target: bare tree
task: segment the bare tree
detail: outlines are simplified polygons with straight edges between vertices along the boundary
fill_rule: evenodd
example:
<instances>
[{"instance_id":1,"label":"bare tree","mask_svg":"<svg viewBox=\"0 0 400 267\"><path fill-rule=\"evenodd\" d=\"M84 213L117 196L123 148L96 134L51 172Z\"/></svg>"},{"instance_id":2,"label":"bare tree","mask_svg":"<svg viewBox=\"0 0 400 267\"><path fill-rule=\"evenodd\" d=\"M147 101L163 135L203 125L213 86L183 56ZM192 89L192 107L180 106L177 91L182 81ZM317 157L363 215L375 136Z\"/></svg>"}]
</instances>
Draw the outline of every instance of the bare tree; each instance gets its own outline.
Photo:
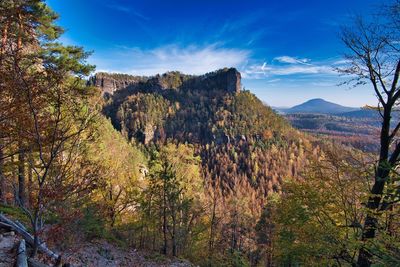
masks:
<instances>
[{"instance_id":1,"label":"bare tree","mask_svg":"<svg viewBox=\"0 0 400 267\"><path fill-rule=\"evenodd\" d=\"M363 225L362 237L363 245L360 250L357 262L358 266L371 266L374 253L367 245L376 237L380 221L380 216L382 212L389 209L395 203L395 195L400 189L388 192L388 185L392 184L394 171L399 166L400 142L398 142L398 132L400 128L400 121L394 121L393 113L397 111L400 101L400 93L399 80L400 70L399 23L400 19L399 12L400 2L396 1L393 5L382 9L386 12L383 16L378 16L369 21L356 16L353 26L343 27L341 37L343 42L349 51L345 56L350 65L338 71L350 75L351 79L348 82L354 85L371 85L378 100L378 110L382 118L382 123L380 133L380 145L379 156L375 166L375 171L373 183L370 189L370 195L366 204L367 212Z\"/></svg>"}]
</instances>

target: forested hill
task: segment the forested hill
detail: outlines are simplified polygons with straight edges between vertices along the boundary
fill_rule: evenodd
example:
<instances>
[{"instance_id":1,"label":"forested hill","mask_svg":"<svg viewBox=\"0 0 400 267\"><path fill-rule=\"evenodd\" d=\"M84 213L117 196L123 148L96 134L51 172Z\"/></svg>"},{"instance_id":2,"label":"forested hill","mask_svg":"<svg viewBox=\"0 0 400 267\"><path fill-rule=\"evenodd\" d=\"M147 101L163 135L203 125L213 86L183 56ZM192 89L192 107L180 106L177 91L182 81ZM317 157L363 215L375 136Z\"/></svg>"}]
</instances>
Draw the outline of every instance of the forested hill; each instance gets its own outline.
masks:
<instances>
[{"instance_id":1,"label":"forested hill","mask_svg":"<svg viewBox=\"0 0 400 267\"><path fill-rule=\"evenodd\" d=\"M259 211L268 192L279 191L282 180L289 177L295 177L306 161L306 154L313 149L310 143L304 136L294 129L280 116L276 114L251 93L240 89L240 74L235 68L220 70L200 76L185 75L178 72L170 72L152 77L138 77L119 74L110 74L100 73L90 79L90 83L102 88L106 95L105 115L111 119L114 127L130 140L135 140L148 146L152 144L163 144L168 141L193 144L196 152L201 157L205 180L219 182L224 193L243 190L243 197L250 198L260 203L251 207Z\"/></svg>"}]
</instances>

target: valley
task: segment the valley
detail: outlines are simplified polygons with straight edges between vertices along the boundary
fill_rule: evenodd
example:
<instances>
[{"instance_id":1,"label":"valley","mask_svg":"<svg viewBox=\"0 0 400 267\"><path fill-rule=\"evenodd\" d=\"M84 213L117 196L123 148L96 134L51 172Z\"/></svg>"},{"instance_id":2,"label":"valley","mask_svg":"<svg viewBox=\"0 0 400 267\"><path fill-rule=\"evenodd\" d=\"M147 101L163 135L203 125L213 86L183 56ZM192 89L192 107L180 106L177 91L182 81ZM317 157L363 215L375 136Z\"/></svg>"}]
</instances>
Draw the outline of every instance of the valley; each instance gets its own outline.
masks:
<instances>
[{"instance_id":1,"label":"valley","mask_svg":"<svg viewBox=\"0 0 400 267\"><path fill-rule=\"evenodd\" d=\"M359 108L353 108L341 106L333 103L327 102L321 99L314 99L292 108L288 109L276 109L277 112L281 114L296 128L323 138L327 138L341 144L368 152L376 153L379 148L379 133L382 120L381 116L377 110L371 107ZM393 113L394 119L398 119L398 113Z\"/></svg>"}]
</instances>

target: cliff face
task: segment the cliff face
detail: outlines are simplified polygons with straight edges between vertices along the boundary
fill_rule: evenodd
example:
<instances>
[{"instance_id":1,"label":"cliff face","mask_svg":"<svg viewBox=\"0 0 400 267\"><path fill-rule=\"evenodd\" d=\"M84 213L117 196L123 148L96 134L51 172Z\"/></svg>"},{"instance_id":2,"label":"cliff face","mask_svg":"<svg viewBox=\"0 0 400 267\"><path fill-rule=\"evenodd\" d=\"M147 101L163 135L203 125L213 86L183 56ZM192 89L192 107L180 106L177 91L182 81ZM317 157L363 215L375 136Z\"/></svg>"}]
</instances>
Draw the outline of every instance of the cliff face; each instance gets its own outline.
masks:
<instances>
[{"instance_id":1,"label":"cliff face","mask_svg":"<svg viewBox=\"0 0 400 267\"><path fill-rule=\"evenodd\" d=\"M112 95L115 91L136 85L140 82L147 80L147 77L134 76L122 74L99 73L97 73L89 79L88 84L94 86L101 88L103 94L107 93Z\"/></svg>"},{"instance_id":2,"label":"cliff face","mask_svg":"<svg viewBox=\"0 0 400 267\"><path fill-rule=\"evenodd\" d=\"M241 75L235 68L226 68L198 76L190 75L186 75L179 72L168 72L164 74L150 77L134 76L123 74L117 74L99 73L89 79L88 84L100 88L107 99L107 103L104 108L103 112L112 119L114 126L121 131L126 128L129 138L133 137L146 145L163 133L166 127L161 127L162 123L167 119L168 113L175 112L179 113L181 110L174 105L187 105L185 101L195 102L202 98L213 99L218 99L222 96L227 95L235 95L241 91ZM125 121L130 121L129 126L125 125ZM134 121L130 120L133 117L138 119ZM127 113L132 113L129 117ZM208 133L209 136L213 134Z\"/></svg>"},{"instance_id":3,"label":"cliff face","mask_svg":"<svg viewBox=\"0 0 400 267\"><path fill-rule=\"evenodd\" d=\"M236 92L236 93L240 92L241 88L241 74L236 69L232 68L228 69L219 73L213 77L212 76L209 78L214 79L212 78L217 79L217 81L220 85L221 88L225 88L226 91L231 92Z\"/></svg>"},{"instance_id":4,"label":"cliff face","mask_svg":"<svg viewBox=\"0 0 400 267\"><path fill-rule=\"evenodd\" d=\"M234 68L226 68L200 76L186 75L179 72L168 72L164 74L150 77L126 75L127 74L120 74L98 73L93 76L89 79L88 84L94 86L99 87L103 93L107 93L112 95L116 92L127 88L134 92L154 92L171 89L176 90L190 91L191 90L219 90L231 93L236 93L241 91L241 74Z\"/></svg>"}]
</instances>

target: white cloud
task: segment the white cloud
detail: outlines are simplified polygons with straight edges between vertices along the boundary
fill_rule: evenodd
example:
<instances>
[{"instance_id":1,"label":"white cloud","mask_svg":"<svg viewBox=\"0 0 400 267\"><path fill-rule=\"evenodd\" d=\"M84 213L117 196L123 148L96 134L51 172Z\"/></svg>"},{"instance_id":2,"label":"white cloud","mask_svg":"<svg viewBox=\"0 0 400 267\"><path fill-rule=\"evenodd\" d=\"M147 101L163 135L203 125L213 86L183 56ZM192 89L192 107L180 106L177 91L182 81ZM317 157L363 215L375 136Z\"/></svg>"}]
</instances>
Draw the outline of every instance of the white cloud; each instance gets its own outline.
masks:
<instances>
[{"instance_id":1,"label":"white cloud","mask_svg":"<svg viewBox=\"0 0 400 267\"><path fill-rule=\"evenodd\" d=\"M296 66L282 67L278 67L272 70L270 74L277 75L284 75L305 74L332 74L334 73L333 69L329 66L318 66L309 65L305 66Z\"/></svg>"},{"instance_id":2,"label":"white cloud","mask_svg":"<svg viewBox=\"0 0 400 267\"><path fill-rule=\"evenodd\" d=\"M273 79L265 81L268 83L276 83L281 81L281 79L277 78L278 79Z\"/></svg>"},{"instance_id":3,"label":"white cloud","mask_svg":"<svg viewBox=\"0 0 400 267\"><path fill-rule=\"evenodd\" d=\"M261 70L264 71L268 70L267 69L266 63L265 61L261 67Z\"/></svg>"},{"instance_id":4,"label":"white cloud","mask_svg":"<svg viewBox=\"0 0 400 267\"><path fill-rule=\"evenodd\" d=\"M275 57L274 60L280 62L280 63L295 64L308 64L311 60L307 58L299 58L287 56L278 56L280 57Z\"/></svg>"},{"instance_id":5,"label":"white cloud","mask_svg":"<svg viewBox=\"0 0 400 267\"><path fill-rule=\"evenodd\" d=\"M136 48L127 48L122 52L117 52L111 56L109 60L103 58L99 60L94 59L94 63L97 64L99 69L108 68L117 69L121 72L137 75L154 75L158 73L163 73L175 70L190 74L202 74L222 68L227 67L235 67L239 69L246 64L249 58L249 51L245 50L221 48L215 45L211 45L203 47L193 46L182 47L175 45L169 45L147 50Z\"/></svg>"},{"instance_id":6,"label":"white cloud","mask_svg":"<svg viewBox=\"0 0 400 267\"><path fill-rule=\"evenodd\" d=\"M242 72L244 73L244 78L253 79L261 79L269 77L274 77L296 75L337 75L332 66L334 64L327 62L319 62L311 63L311 59L302 59L284 56L280 57L274 58L273 62L279 61L278 64L267 64L265 61L261 64L250 65L245 68ZM284 64L279 64L280 63L286 63Z\"/></svg>"},{"instance_id":7,"label":"white cloud","mask_svg":"<svg viewBox=\"0 0 400 267\"><path fill-rule=\"evenodd\" d=\"M335 61L331 64L334 65L335 67L342 66L349 66L351 63L351 61L347 59L339 59Z\"/></svg>"},{"instance_id":8,"label":"white cloud","mask_svg":"<svg viewBox=\"0 0 400 267\"><path fill-rule=\"evenodd\" d=\"M297 79L303 76L310 77L331 77L337 75L333 67L339 59L315 62L308 59L304 59L291 57L280 57L280 62L276 58L270 63L265 61L256 65L251 57L250 51L242 49L224 48L216 44L201 47L195 45L191 45L183 47L175 44L172 44L151 49L131 48L123 46L116 46L115 50L101 53L105 56L93 55L91 63L97 64L97 69L108 70L115 72L126 73L134 75L144 75L149 76L175 70L188 74L193 74L198 75L226 67L235 67L241 72L244 79L266 79L272 82L278 82L284 75L286 80L291 76ZM304 62L302 63L281 63L281 61L289 62Z\"/></svg>"}]
</instances>

